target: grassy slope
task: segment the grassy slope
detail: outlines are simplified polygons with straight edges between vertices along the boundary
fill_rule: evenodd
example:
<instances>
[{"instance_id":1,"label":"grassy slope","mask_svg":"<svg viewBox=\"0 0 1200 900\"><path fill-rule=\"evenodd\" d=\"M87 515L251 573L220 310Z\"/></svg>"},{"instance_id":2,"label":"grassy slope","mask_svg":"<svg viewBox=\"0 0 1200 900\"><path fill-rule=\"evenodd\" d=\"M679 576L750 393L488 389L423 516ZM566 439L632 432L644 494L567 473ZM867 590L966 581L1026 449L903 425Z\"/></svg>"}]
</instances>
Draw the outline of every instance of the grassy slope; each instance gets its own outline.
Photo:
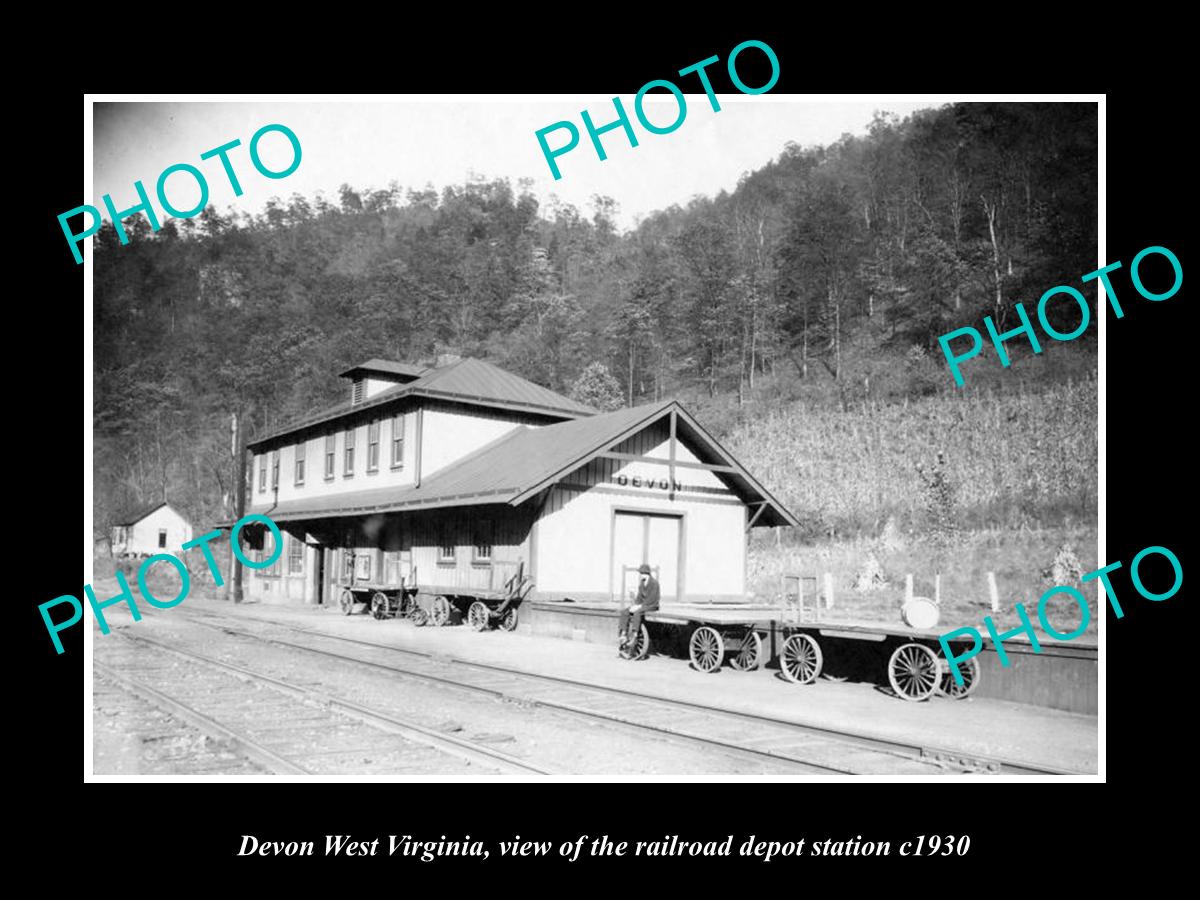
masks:
<instances>
[{"instance_id":1,"label":"grassy slope","mask_svg":"<svg viewBox=\"0 0 1200 900\"><path fill-rule=\"evenodd\" d=\"M914 575L917 595L933 596L934 573L942 572L942 625L977 624L989 610L986 572L996 573L1002 611L994 617L998 623L1016 623L1011 604L1022 599L1030 611L1054 578L1045 574L1063 542L1071 544L1086 572L1096 567L1097 420L1095 379L1089 378L1035 389L1014 380L1010 390L971 395L942 395L900 405L860 406L845 412L796 404L739 425L725 440L730 450L803 520L804 528L753 534L748 588L761 599L778 597L780 573L834 574L836 606L831 615L898 621L906 572ZM925 486L916 466L934 467L938 451L944 455L948 495L939 505ZM888 584L879 591L855 592L851 587L873 553ZM1070 631L1078 615L1063 600L1064 614L1052 617L1060 631ZM950 547L940 546L934 537L940 527L954 531Z\"/></svg>"}]
</instances>

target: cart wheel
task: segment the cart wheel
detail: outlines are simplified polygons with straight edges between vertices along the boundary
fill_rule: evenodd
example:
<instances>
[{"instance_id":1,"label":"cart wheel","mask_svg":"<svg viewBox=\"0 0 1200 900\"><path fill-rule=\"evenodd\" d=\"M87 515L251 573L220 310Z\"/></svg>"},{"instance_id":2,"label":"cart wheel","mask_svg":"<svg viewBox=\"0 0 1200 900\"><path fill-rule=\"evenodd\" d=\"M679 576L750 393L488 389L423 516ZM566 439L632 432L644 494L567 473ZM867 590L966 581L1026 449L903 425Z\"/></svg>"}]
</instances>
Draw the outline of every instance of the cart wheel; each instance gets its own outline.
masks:
<instances>
[{"instance_id":1,"label":"cart wheel","mask_svg":"<svg viewBox=\"0 0 1200 900\"><path fill-rule=\"evenodd\" d=\"M945 661L943 652L939 651L938 656L940 665L946 667L938 683L937 692L942 695L955 699L963 699L970 695L978 685L980 674L980 668L977 659L973 657L965 661L960 661L958 666L963 682L962 686L956 683L953 673Z\"/></svg>"},{"instance_id":2,"label":"cart wheel","mask_svg":"<svg viewBox=\"0 0 1200 900\"><path fill-rule=\"evenodd\" d=\"M371 614L378 620L382 620L389 617L389 601L387 596L382 592L377 591L372 595L371 602Z\"/></svg>"},{"instance_id":3,"label":"cart wheel","mask_svg":"<svg viewBox=\"0 0 1200 900\"><path fill-rule=\"evenodd\" d=\"M632 645L626 643L619 648L619 653L622 658L636 660L644 659L649 655L651 643L647 625L643 622L639 627L638 635Z\"/></svg>"},{"instance_id":4,"label":"cart wheel","mask_svg":"<svg viewBox=\"0 0 1200 900\"><path fill-rule=\"evenodd\" d=\"M792 682L801 685L810 684L820 676L823 665L823 654L817 641L806 633L796 633L787 638L780 651L780 667L784 675Z\"/></svg>"},{"instance_id":5,"label":"cart wheel","mask_svg":"<svg viewBox=\"0 0 1200 900\"><path fill-rule=\"evenodd\" d=\"M439 596L435 597L432 604L431 619L434 626L440 627L444 626L449 622L450 616L450 604L448 599L444 596Z\"/></svg>"},{"instance_id":6,"label":"cart wheel","mask_svg":"<svg viewBox=\"0 0 1200 900\"><path fill-rule=\"evenodd\" d=\"M763 641L757 632L751 630L743 641L742 647L730 660L732 666L739 671L752 671L760 668L763 656Z\"/></svg>"},{"instance_id":7,"label":"cart wheel","mask_svg":"<svg viewBox=\"0 0 1200 900\"><path fill-rule=\"evenodd\" d=\"M510 632L515 631L518 625L518 612L516 607L509 607L504 614L500 624L503 629Z\"/></svg>"},{"instance_id":8,"label":"cart wheel","mask_svg":"<svg viewBox=\"0 0 1200 900\"><path fill-rule=\"evenodd\" d=\"M349 616L352 612L355 601L352 592L347 589L342 592L339 599L340 608L343 614Z\"/></svg>"},{"instance_id":9,"label":"cart wheel","mask_svg":"<svg viewBox=\"0 0 1200 900\"><path fill-rule=\"evenodd\" d=\"M891 685L898 696L905 700L920 701L928 699L936 690L942 674L936 656L931 649L921 644L911 643L900 646L893 652L888 665L888 674Z\"/></svg>"},{"instance_id":10,"label":"cart wheel","mask_svg":"<svg viewBox=\"0 0 1200 900\"><path fill-rule=\"evenodd\" d=\"M429 623L429 614L422 608L418 605L414 603L412 609L410 610L409 617L415 627L422 627Z\"/></svg>"},{"instance_id":11,"label":"cart wheel","mask_svg":"<svg viewBox=\"0 0 1200 900\"><path fill-rule=\"evenodd\" d=\"M705 673L715 673L721 666L724 656L724 643L719 633L713 627L701 625L693 633L689 643L689 654L694 667Z\"/></svg>"},{"instance_id":12,"label":"cart wheel","mask_svg":"<svg viewBox=\"0 0 1200 900\"><path fill-rule=\"evenodd\" d=\"M468 620L471 627L477 631L483 631L489 626L489 611L486 605L481 601L476 600L470 606L468 612Z\"/></svg>"}]
</instances>

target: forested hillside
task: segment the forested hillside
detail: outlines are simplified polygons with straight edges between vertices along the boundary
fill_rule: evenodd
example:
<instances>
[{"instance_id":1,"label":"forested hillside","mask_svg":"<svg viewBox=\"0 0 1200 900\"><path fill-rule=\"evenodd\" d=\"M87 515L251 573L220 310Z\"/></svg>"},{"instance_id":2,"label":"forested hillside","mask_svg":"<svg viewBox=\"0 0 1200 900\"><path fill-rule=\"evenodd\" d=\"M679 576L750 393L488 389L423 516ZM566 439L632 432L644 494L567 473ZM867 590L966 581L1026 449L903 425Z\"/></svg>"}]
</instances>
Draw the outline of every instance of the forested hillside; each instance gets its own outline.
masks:
<instances>
[{"instance_id":1,"label":"forested hillside","mask_svg":"<svg viewBox=\"0 0 1200 900\"><path fill-rule=\"evenodd\" d=\"M1028 505L1027 516L1052 518L1062 513L1059 493L1070 491L1077 512L1094 503L1094 404L1063 420L1030 396L1070 377L1084 403L1095 364L1091 333L1004 372L996 364L956 392L936 346L937 335L990 314L1004 324L1014 305L1096 268L1096 108L1086 104L962 104L919 113L903 121L878 116L867 134L824 147L785 146L770 164L743 177L736 190L657 212L625 234L615 228L613 200L598 196L586 212L566 205L539 206L525 185L483 180L437 189L405 184L402 171L388 187L343 186L337 198L291 196L254 217L208 209L194 220L170 221L155 235L141 216L125 224L135 239L122 247L110 225L96 237L94 261L96 527L102 533L117 508L167 495L202 525L222 515L231 486L229 415L240 408L253 435L344 396L337 372L370 357L420 362L445 352L481 357L557 390L618 406L678 395L818 531L869 531L886 516L916 517L922 507L915 464L932 465L938 448L985 481L964 494L981 517L989 504ZM1077 463L1092 468L1053 496L1023 483L1016 470L1067 472ZM1069 435L1044 431L1054 421L1083 429L1068 465L1056 459ZM954 446L955 422L969 444ZM1019 388L1024 400L1001 399Z\"/></svg>"}]
</instances>

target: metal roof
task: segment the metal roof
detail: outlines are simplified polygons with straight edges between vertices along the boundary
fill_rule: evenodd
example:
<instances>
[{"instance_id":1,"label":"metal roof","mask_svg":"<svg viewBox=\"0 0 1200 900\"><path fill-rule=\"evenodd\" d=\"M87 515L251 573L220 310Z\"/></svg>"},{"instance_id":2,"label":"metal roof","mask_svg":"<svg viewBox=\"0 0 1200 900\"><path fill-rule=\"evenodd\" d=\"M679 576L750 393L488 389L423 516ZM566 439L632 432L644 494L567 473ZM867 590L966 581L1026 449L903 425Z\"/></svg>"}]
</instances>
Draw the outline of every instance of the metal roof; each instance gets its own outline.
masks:
<instances>
[{"instance_id":1,"label":"metal roof","mask_svg":"<svg viewBox=\"0 0 1200 900\"><path fill-rule=\"evenodd\" d=\"M247 447L253 448L316 425L334 421L408 397L425 397L476 406L528 412L560 419L595 415L594 409L481 360L468 358L444 367L428 370L419 378L407 384L398 384L356 404L346 401L290 423L248 442Z\"/></svg>"},{"instance_id":2,"label":"metal roof","mask_svg":"<svg viewBox=\"0 0 1200 900\"><path fill-rule=\"evenodd\" d=\"M156 501L140 508L136 508L123 514L119 519L112 523L116 526L130 526L135 524L148 516L162 507L169 505L167 501Z\"/></svg>"},{"instance_id":3,"label":"metal roof","mask_svg":"<svg viewBox=\"0 0 1200 900\"><path fill-rule=\"evenodd\" d=\"M535 428L520 426L429 477L418 487L401 487L286 501L268 509L257 507L252 510L282 521L483 504L519 505L596 457L674 410L678 413L679 434L702 454L732 467L737 471L718 473L746 503L766 503L768 508L758 518L756 525L799 525L798 520L749 475L676 401L667 401Z\"/></svg>"}]
</instances>

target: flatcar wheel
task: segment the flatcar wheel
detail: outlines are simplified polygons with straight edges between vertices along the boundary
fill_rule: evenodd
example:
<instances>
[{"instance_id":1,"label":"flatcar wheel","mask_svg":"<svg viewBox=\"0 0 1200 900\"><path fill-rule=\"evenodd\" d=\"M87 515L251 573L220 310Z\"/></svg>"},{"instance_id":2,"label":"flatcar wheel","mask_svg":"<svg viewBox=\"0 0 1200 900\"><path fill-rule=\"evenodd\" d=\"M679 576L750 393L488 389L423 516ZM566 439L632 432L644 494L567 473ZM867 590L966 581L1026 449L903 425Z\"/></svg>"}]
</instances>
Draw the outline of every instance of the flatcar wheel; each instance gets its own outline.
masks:
<instances>
[{"instance_id":1,"label":"flatcar wheel","mask_svg":"<svg viewBox=\"0 0 1200 900\"><path fill-rule=\"evenodd\" d=\"M820 676L823 665L823 654L817 641L806 633L796 633L787 638L780 651L780 667L785 677L794 683L802 685L810 684Z\"/></svg>"},{"instance_id":2,"label":"flatcar wheel","mask_svg":"<svg viewBox=\"0 0 1200 900\"><path fill-rule=\"evenodd\" d=\"M444 596L439 595L433 599L432 608L431 619L434 626L441 627L446 625L450 618L450 604L448 599Z\"/></svg>"},{"instance_id":3,"label":"flatcar wheel","mask_svg":"<svg viewBox=\"0 0 1200 900\"><path fill-rule=\"evenodd\" d=\"M339 605L343 614L349 616L352 612L355 601L352 592L347 589L342 592L339 599Z\"/></svg>"},{"instance_id":4,"label":"flatcar wheel","mask_svg":"<svg viewBox=\"0 0 1200 900\"><path fill-rule=\"evenodd\" d=\"M724 655L724 643L719 633L713 627L701 625L693 633L689 643L689 655L694 666L700 671L707 673L714 673L720 668Z\"/></svg>"},{"instance_id":5,"label":"flatcar wheel","mask_svg":"<svg viewBox=\"0 0 1200 900\"><path fill-rule=\"evenodd\" d=\"M944 670L938 683L937 692L942 695L955 699L963 699L970 695L977 687L980 675L979 661L973 657L965 661L959 661L958 668L963 681L962 685L957 684L949 665L945 660L943 654L939 652L939 663L943 666Z\"/></svg>"},{"instance_id":6,"label":"flatcar wheel","mask_svg":"<svg viewBox=\"0 0 1200 900\"><path fill-rule=\"evenodd\" d=\"M763 656L763 645L761 637L754 631L750 631L742 643L742 647L730 660L732 666L740 671L752 671L760 668Z\"/></svg>"},{"instance_id":7,"label":"flatcar wheel","mask_svg":"<svg viewBox=\"0 0 1200 900\"><path fill-rule=\"evenodd\" d=\"M481 601L476 600L470 606L468 612L468 620L471 627L477 631L483 631L488 627L489 621L489 611L486 605Z\"/></svg>"},{"instance_id":8,"label":"flatcar wheel","mask_svg":"<svg viewBox=\"0 0 1200 900\"><path fill-rule=\"evenodd\" d=\"M516 607L510 607L504 614L501 623L501 627L506 631L511 632L517 629L518 621L518 612Z\"/></svg>"},{"instance_id":9,"label":"flatcar wheel","mask_svg":"<svg viewBox=\"0 0 1200 900\"><path fill-rule=\"evenodd\" d=\"M420 606L414 603L409 615L409 617L415 627L422 627L428 624L430 618L428 613Z\"/></svg>"},{"instance_id":10,"label":"flatcar wheel","mask_svg":"<svg viewBox=\"0 0 1200 900\"><path fill-rule=\"evenodd\" d=\"M905 700L918 701L926 700L935 693L942 673L936 656L931 649L921 644L911 643L900 646L893 652L888 665L888 675L891 685L898 696Z\"/></svg>"},{"instance_id":11,"label":"flatcar wheel","mask_svg":"<svg viewBox=\"0 0 1200 900\"><path fill-rule=\"evenodd\" d=\"M375 619L382 620L389 616L389 601L387 596L382 592L377 591L372 595L371 602L371 612Z\"/></svg>"}]
</instances>

